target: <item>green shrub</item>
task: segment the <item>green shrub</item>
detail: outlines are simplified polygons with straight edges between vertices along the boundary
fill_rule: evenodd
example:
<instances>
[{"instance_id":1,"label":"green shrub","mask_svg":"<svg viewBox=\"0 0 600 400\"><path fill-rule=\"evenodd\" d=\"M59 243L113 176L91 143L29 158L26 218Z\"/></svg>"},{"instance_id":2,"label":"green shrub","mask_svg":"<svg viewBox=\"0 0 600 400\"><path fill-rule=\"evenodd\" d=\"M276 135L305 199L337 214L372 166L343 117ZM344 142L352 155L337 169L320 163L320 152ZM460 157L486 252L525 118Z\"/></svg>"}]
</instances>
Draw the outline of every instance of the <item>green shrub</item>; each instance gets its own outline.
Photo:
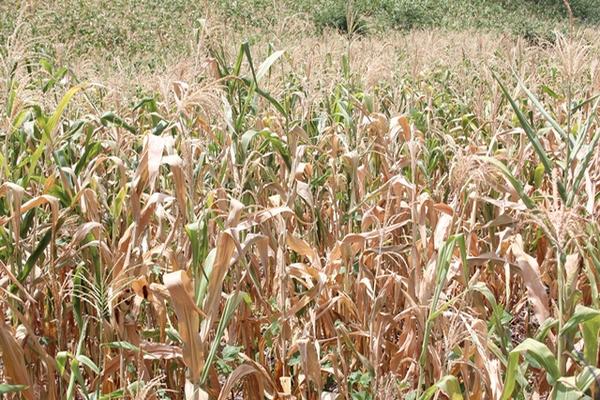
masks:
<instances>
[{"instance_id":1,"label":"green shrub","mask_svg":"<svg viewBox=\"0 0 600 400\"><path fill-rule=\"evenodd\" d=\"M586 22L595 23L600 23L600 0L571 0L571 7L575 16L576 17Z\"/></svg>"},{"instance_id":2,"label":"green shrub","mask_svg":"<svg viewBox=\"0 0 600 400\"><path fill-rule=\"evenodd\" d=\"M301 10L309 14L313 21L317 30L321 31L326 28L333 28L346 33L350 32L364 34L367 30L367 25L364 17L369 13L369 2L364 1L352 2L351 3L341 0L319 0L315 1L306 1L301 3Z\"/></svg>"},{"instance_id":3,"label":"green shrub","mask_svg":"<svg viewBox=\"0 0 600 400\"><path fill-rule=\"evenodd\" d=\"M384 9L388 15L394 27L406 30L416 28L423 28L436 26L441 24L441 20L435 7L433 7L430 1L425 0L413 1L397 0L395 1L388 1L383 4Z\"/></svg>"}]
</instances>

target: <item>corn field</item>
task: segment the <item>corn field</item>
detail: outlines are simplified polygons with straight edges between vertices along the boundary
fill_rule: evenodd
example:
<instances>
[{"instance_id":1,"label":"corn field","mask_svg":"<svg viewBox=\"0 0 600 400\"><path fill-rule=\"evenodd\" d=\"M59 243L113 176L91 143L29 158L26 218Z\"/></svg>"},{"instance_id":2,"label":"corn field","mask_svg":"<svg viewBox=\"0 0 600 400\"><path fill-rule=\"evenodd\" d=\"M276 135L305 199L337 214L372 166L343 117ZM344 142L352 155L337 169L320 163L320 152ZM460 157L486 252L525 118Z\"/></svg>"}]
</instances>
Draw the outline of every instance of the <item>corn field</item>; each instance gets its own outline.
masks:
<instances>
[{"instance_id":1,"label":"corn field","mask_svg":"<svg viewBox=\"0 0 600 400\"><path fill-rule=\"evenodd\" d=\"M200 32L193 52L156 73L103 75L89 66L61 64L60 56L41 53L16 30L2 46L0 72L0 396L9 399L414 399L600 399L599 333L600 329L600 125L600 48L589 32L573 33L543 46L512 37L464 33L417 32L380 38L352 38L339 34L274 44L219 41L219 30Z\"/></svg>"}]
</instances>

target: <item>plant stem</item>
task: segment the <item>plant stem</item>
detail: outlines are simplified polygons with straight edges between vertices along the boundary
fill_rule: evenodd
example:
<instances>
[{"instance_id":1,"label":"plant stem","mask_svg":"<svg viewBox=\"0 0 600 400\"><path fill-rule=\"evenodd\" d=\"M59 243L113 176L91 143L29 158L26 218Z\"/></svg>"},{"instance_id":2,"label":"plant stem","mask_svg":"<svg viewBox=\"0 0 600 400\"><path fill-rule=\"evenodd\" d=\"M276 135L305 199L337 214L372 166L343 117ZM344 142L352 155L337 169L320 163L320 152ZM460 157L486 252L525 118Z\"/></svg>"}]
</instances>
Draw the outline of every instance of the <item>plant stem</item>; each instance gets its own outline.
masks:
<instances>
[{"instance_id":1,"label":"plant stem","mask_svg":"<svg viewBox=\"0 0 600 400\"><path fill-rule=\"evenodd\" d=\"M559 312L558 325L557 352L557 360L561 376L564 376L566 372L566 360L563 356L565 344L564 338L560 334L564 325L564 296L565 292L564 289L565 283L563 255L559 248L557 248L557 264L558 286L558 300Z\"/></svg>"}]
</instances>

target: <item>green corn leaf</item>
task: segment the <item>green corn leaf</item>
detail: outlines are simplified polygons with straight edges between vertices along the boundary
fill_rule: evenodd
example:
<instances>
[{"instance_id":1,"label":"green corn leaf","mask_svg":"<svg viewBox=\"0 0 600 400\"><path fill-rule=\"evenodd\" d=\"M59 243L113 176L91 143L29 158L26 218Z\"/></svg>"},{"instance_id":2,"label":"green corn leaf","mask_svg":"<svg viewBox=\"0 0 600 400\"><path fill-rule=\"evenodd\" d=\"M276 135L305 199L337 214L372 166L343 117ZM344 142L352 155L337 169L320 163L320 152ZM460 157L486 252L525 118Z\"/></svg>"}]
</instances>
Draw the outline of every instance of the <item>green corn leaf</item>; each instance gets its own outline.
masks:
<instances>
[{"instance_id":1,"label":"green corn leaf","mask_svg":"<svg viewBox=\"0 0 600 400\"><path fill-rule=\"evenodd\" d=\"M600 96L594 104L587 119L581 132L579 132L577 139L573 146L568 158L567 163L569 164L576 159L580 150L584 143L590 129L592 125L596 118L596 111L598 107L600 100Z\"/></svg>"},{"instance_id":2,"label":"green corn leaf","mask_svg":"<svg viewBox=\"0 0 600 400\"><path fill-rule=\"evenodd\" d=\"M245 44L247 47L247 43L245 43L240 46L240 48L232 73L233 76L239 76L241 71L241 68L245 51Z\"/></svg>"},{"instance_id":3,"label":"green corn leaf","mask_svg":"<svg viewBox=\"0 0 600 400\"><path fill-rule=\"evenodd\" d=\"M540 162L536 167L534 171L534 181L535 187L539 189L541 186L543 178L545 171L544 165Z\"/></svg>"},{"instance_id":4,"label":"green corn leaf","mask_svg":"<svg viewBox=\"0 0 600 400\"><path fill-rule=\"evenodd\" d=\"M584 342L584 347L583 351L584 355L584 359L589 367L590 366L597 365L598 361L598 350L599 346L598 341L598 334L600 330L600 318L595 317L587 320L582 323L582 334Z\"/></svg>"},{"instance_id":5,"label":"green corn leaf","mask_svg":"<svg viewBox=\"0 0 600 400\"><path fill-rule=\"evenodd\" d=\"M576 383L576 377L564 377L559 379L556 385L553 390L552 396L551 398L555 400L580 400L584 398L584 393L577 388Z\"/></svg>"},{"instance_id":6,"label":"green corn leaf","mask_svg":"<svg viewBox=\"0 0 600 400\"><path fill-rule=\"evenodd\" d=\"M589 143L587 151L582 160L577 166L571 192L567 201L567 205L571 205L582 181L588 166L593 156L600 141L600 129L596 129L596 131L590 143ZM592 113L584 131L580 136L587 136L587 131L592 123L592 118L596 119L596 111L600 103L600 99L599 97L594 106Z\"/></svg>"},{"instance_id":7,"label":"green corn leaf","mask_svg":"<svg viewBox=\"0 0 600 400\"><path fill-rule=\"evenodd\" d=\"M446 375L436 382L433 386L426 390L419 400L429 400L439 391L443 392L450 400L463 400L463 398L458 379L452 375Z\"/></svg>"},{"instance_id":8,"label":"green corn leaf","mask_svg":"<svg viewBox=\"0 0 600 400\"><path fill-rule=\"evenodd\" d=\"M551 329L557 327L559 322L557 319L553 318L548 318L547 320L542 323L537 332L534 338L536 340L541 342L545 340L547 336Z\"/></svg>"},{"instance_id":9,"label":"green corn leaf","mask_svg":"<svg viewBox=\"0 0 600 400\"><path fill-rule=\"evenodd\" d=\"M600 310L593 309L582 305L577 305L574 313L570 319L564 324L560 332L561 335L568 333L571 330L575 328L580 324L584 323L593 319L600 319Z\"/></svg>"},{"instance_id":10,"label":"green corn leaf","mask_svg":"<svg viewBox=\"0 0 600 400\"><path fill-rule=\"evenodd\" d=\"M569 141L568 140L572 142L572 138L568 135L558 123L547 111L534 94L527 88L523 82L519 79L518 81L521 88L526 94L538 111L548 122L552 127L559 135L564 142Z\"/></svg>"},{"instance_id":11,"label":"green corn leaf","mask_svg":"<svg viewBox=\"0 0 600 400\"><path fill-rule=\"evenodd\" d=\"M127 395L125 389L119 389L110 393L101 395L98 400L114 400L126 397Z\"/></svg>"},{"instance_id":12,"label":"green corn leaf","mask_svg":"<svg viewBox=\"0 0 600 400\"><path fill-rule=\"evenodd\" d=\"M535 210L536 206L532 199L526 194L523 186L510 171L505 164L498 160L492 157L482 157L482 161L483 160L495 166L505 177L509 181L527 208Z\"/></svg>"},{"instance_id":13,"label":"green corn leaf","mask_svg":"<svg viewBox=\"0 0 600 400\"><path fill-rule=\"evenodd\" d=\"M109 348L116 349L131 351L135 352L139 352L140 349L136 346L129 342L125 341L114 341L116 342L111 342L107 344Z\"/></svg>"},{"instance_id":14,"label":"green corn leaf","mask_svg":"<svg viewBox=\"0 0 600 400\"><path fill-rule=\"evenodd\" d=\"M199 279L201 275L208 281L208 277L204 269L200 267L201 262L206 259L208 252L208 226L205 220L201 219L200 221L186 225L185 230L191 242L192 254L192 270L195 279ZM198 297L199 286L201 285L195 285L196 295Z\"/></svg>"},{"instance_id":15,"label":"green corn leaf","mask_svg":"<svg viewBox=\"0 0 600 400\"><path fill-rule=\"evenodd\" d=\"M100 374L100 370L98 366L88 357L84 355L81 354L76 356L76 358L80 364L87 366L90 369L97 374Z\"/></svg>"},{"instance_id":16,"label":"green corn leaf","mask_svg":"<svg viewBox=\"0 0 600 400\"><path fill-rule=\"evenodd\" d=\"M251 54L250 47L248 42L244 42L242 45L242 48L247 60L248 60L249 65L251 72L253 81L256 87L258 87L258 83L257 76L255 70L254 65Z\"/></svg>"},{"instance_id":17,"label":"green corn leaf","mask_svg":"<svg viewBox=\"0 0 600 400\"><path fill-rule=\"evenodd\" d=\"M87 145L85 149L84 153L78 162L75 168L75 174L78 175L84 167L86 167L93 158L99 154L102 148L100 142L94 142L94 143Z\"/></svg>"},{"instance_id":18,"label":"green corn leaf","mask_svg":"<svg viewBox=\"0 0 600 400\"><path fill-rule=\"evenodd\" d=\"M113 112L106 112L100 117L100 121L104 126L108 126L110 124L114 125L118 127L122 127L132 133L136 133L136 129L125 121L120 117Z\"/></svg>"},{"instance_id":19,"label":"green corn leaf","mask_svg":"<svg viewBox=\"0 0 600 400\"><path fill-rule=\"evenodd\" d=\"M259 131L253 130L248 130L242 135L241 139L241 143L242 151L246 154L252 141L259 133Z\"/></svg>"},{"instance_id":20,"label":"green corn leaf","mask_svg":"<svg viewBox=\"0 0 600 400\"><path fill-rule=\"evenodd\" d=\"M462 234L449 237L440 250L438 256L436 264L436 284L432 298L428 317L425 324L424 335L419 361L419 364L422 370L425 365L427 357L427 349L431 332L431 325L433 321L438 315L438 304L440 295L445 283L455 245L458 244L461 246L461 255L463 259L464 268L466 264L466 253L463 255L464 243L464 237ZM419 388L422 384L422 375L420 375L419 382Z\"/></svg>"},{"instance_id":21,"label":"green corn leaf","mask_svg":"<svg viewBox=\"0 0 600 400\"><path fill-rule=\"evenodd\" d=\"M598 95L592 96L592 97L580 102L576 104L571 108L571 112L572 114L576 112L587 105L591 103L595 100L600 97L600 94L596 94Z\"/></svg>"},{"instance_id":22,"label":"green corn leaf","mask_svg":"<svg viewBox=\"0 0 600 400\"><path fill-rule=\"evenodd\" d=\"M530 142L544 166L546 172L549 173L553 170L553 165L545 150L539 140L536 133L523 112L519 107L499 78L495 73L492 74L498 83L504 95L508 100L516 115ZM558 187L559 193L564 202L567 198L566 191L563 184L559 182Z\"/></svg>"},{"instance_id":23,"label":"green corn leaf","mask_svg":"<svg viewBox=\"0 0 600 400\"><path fill-rule=\"evenodd\" d=\"M228 324L234 313L237 309L240 303L244 297L250 297L244 292L239 292L229 296L225 304L224 310L220 320L206 360L203 369L200 382L201 386L205 383L212 363L219 347L221 339Z\"/></svg>"},{"instance_id":24,"label":"green corn leaf","mask_svg":"<svg viewBox=\"0 0 600 400\"><path fill-rule=\"evenodd\" d=\"M4 384L0 384L0 394L16 393L24 390L28 388L28 386L24 385L10 384L6 384L2 383Z\"/></svg>"},{"instance_id":25,"label":"green corn leaf","mask_svg":"<svg viewBox=\"0 0 600 400\"><path fill-rule=\"evenodd\" d=\"M66 351L61 351L56 354L55 359L58 371L60 376L64 374L66 367L67 362L69 357L70 357L70 353Z\"/></svg>"},{"instance_id":26,"label":"green corn leaf","mask_svg":"<svg viewBox=\"0 0 600 400\"><path fill-rule=\"evenodd\" d=\"M546 345L531 338L527 338L513 350L509 354L509 359L507 368L504 388L501 399L506 400L511 399L515 386L517 375L521 374L519 366L519 360L521 353L526 353L534 360L546 371L548 383L554 385L560 377L560 374L556 358Z\"/></svg>"},{"instance_id":27,"label":"green corn leaf","mask_svg":"<svg viewBox=\"0 0 600 400\"><path fill-rule=\"evenodd\" d=\"M49 228L27 260L21 272L17 277L20 283L23 283L27 278L38 260L43 254L46 248L49 244L51 240L52 236L52 230Z\"/></svg>"},{"instance_id":28,"label":"green corn leaf","mask_svg":"<svg viewBox=\"0 0 600 400\"><path fill-rule=\"evenodd\" d=\"M260 132L259 131L259 135L267 140L271 145L280 155L284 161L288 169L291 170L291 158L287 144L283 142L281 138L274 133L268 130L264 130Z\"/></svg>"},{"instance_id":29,"label":"green corn leaf","mask_svg":"<svg viewBox=\"0 0 600 400\"><path fill-rule=\"evenodd\" d=\"M216 248L210 251L206 257L204 261L203 268L204 273L202 277L198 286L196 298L196 305L201 308L207 291L209 279L211 275L216 255Z\"/></svg>"},{"instance_id":30,"label":"green corn leaf","mask_svg":"<svg viewBox=\"0 0 600 400\"><path fill-rule=\"evenodd\" d=\"M44 127L46 135L51 138L65 109L68 104L72 99L76 93L83 88L80 86L75 86L67 91L67 92L60 101L57 106L57 107L46 123L45 127Z\"/></svg>"}]
</instances>

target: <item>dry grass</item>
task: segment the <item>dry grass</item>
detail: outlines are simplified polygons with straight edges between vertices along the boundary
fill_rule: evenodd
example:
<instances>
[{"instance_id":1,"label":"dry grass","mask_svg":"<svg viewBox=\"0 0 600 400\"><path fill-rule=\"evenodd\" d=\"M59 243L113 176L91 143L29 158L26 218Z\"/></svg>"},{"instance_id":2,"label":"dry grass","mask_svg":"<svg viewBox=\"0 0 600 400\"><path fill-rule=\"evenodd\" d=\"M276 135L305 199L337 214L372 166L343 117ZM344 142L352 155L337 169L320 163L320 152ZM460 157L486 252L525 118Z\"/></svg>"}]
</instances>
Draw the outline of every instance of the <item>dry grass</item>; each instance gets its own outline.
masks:
<instances>
[{"instance_id":1,"label":"dry grass","mask_svg":"<svg viewBox=\"0 0 600 400\"><path fill-rule=\"evenodd\" d=\"M514 38L476 33L419 32L385 37L348 38L339 34L286 36L272 46L229 46L236 38L209 24L191 54L151 73L117 65L107 68L37 55L19 31L2 49L0 152L0 306L1 381L14 386L1 386L15 398L248 398L363 399L380 398L523 399L568 395L572 398L595 398L600 313L599 276L597 109L593 97L600 90L598 47L589 31L539 47ZM521 122L508 98L525 114ZM537 94L529 100L524 86Z\"/></svg>"}]
</instances>

